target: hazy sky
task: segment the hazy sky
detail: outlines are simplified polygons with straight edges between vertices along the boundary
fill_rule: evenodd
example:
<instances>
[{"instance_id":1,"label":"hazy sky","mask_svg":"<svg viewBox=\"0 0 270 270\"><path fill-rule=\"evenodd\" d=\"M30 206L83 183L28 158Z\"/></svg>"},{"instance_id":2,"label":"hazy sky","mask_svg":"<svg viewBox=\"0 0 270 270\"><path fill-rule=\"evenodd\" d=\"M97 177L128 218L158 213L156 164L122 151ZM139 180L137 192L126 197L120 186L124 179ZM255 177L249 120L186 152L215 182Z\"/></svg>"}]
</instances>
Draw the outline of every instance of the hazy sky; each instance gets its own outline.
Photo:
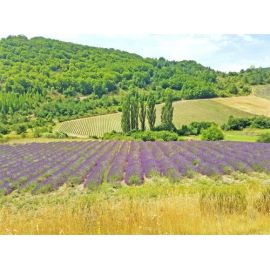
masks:
<instances>
[{"instance_id":1,"label":"hazy sky","mask_svg":"<svg viewBox=\"0 0 270 270\"><path fill-rule=\"evenodd\" d=\"M171 60L195 60L204 65L221 71L236 71L247 68L252 65L266 67L270 67L270 35L251 35L245 33L269 33L268 20L269 14L267 6L268 0L245 1L243 13L243 2L232 0L214 0L190 0L186 1L174 0L40 0L2 0L0 10L0 38L10 35L24 34L28 37L41 36L95 46L110 48L114 48L136 53L145 57L164 57ZM235 35L224 35L219 33L232 33Z\"/></svg>"}]
</instances>

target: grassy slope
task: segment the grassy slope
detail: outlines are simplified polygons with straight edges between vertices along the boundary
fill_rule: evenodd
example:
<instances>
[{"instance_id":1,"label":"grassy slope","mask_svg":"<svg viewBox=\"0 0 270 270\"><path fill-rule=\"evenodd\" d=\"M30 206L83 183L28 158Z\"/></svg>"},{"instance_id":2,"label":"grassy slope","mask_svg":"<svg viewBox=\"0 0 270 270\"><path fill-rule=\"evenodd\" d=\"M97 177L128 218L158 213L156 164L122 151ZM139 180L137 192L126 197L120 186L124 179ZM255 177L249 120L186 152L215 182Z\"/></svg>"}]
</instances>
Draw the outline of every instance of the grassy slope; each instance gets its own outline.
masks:
<instances>
[{"instance_id":1,"label":"grassy slope","mask_svg":"<svg viewBox=\"0 0 270 270\"><path fill-rule=\"evenodd\" d=\"M251 95L251 96L232 97L228 98L220 98L214 99L221 104L237 109L253 114L270 116L270 100L264 98Z\"/></svg>"},{"instance_id":2,"label":"grassy slope","mask_svg":"<svg viewBox=\"0 0 270 270\"><path fill-rule=\"evenodd\" d=\"M107 184L102 185L96 190L86 191L76 187L71 188L63 187L55 192L42 195L20 194L16 193L0 198L0 234L266 234L270 233L269 223L270 219L269 212L258 211L256 204L258 198L262 197L262 192L270 184L266 185L269 175L260 174L258 173L251 175L241 173L228 176L220 180L204 177L180 183L170 183L165 179L160 178L154 179L141 186L123 186L116 188ZM266 201L262 201L261 207L269 204L268 196ZM207 196L202 202L202 194L206 192Z\"/></svg>"},{"instance_id":3,"label":"grassy slope","mask_svg":"<svg viewBox=\"0 0 270 270\"><path fill-rule=\"evenodd\" d=\"M193 121L213 121L219 124L226 122L229 116L232 115L240 117L251 116L251 114L239 110L234 108L229 107L213 100L206 100L197 100L179 101L174 103L174 123L176 127L180 127L183 124L187 124ZM115 113L117 114L112 114L79 119L60 123L56 128L57 130L65 132L73 136L95 136L101 136L105 133L113 130L117 131L121 131L121 113ZM157 124L161 123L160 122L160 118L161 110L162 105L157 105Z\"/></svg>"}]
</instances>

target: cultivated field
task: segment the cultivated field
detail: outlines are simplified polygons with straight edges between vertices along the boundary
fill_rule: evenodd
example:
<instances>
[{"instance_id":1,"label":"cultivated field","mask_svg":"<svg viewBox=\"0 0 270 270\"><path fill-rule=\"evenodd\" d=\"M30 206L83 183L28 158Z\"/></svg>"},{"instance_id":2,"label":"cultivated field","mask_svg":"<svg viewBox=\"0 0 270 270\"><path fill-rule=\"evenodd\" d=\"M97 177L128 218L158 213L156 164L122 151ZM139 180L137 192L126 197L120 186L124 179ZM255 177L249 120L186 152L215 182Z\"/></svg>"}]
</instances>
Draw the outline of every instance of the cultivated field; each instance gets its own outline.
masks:
<instances>
[{"instance_id":1,"label":"cultivated field","mask_svg":"<svg viewBox=\"0 0 270 270\"><path fill-rule=\"evenodd\" d=\"M242 111L253 114L261 115L270 116L270 100L261 97L253 96L242 96L240 97L220 98L214 99L219 103L232 108L241 110Z\"/></svg>"},{"instance_id":2,"label":"cultivated field","mask_svg":"<svg viewBox=\"0 0 270 270\"><path fill-rule=\"evenodd\" d=\"M263 98L270 99L270 85L262 85L258 86L255 86L253 91L255 96L258 96Z\"/></svg>"},{"instance_id":3,"label":"cultivated field","mask_svg":"<svg viewBox=\"0 0 270 270\"><path fill-rule=\"evenodd\" d=\"M236 108L229 107L218 102L212 99L213 100L191 100L174 102L174 125L178 128L183 124L187 124L193 121L213 121L219 124L225 123L231 114L237 117L247 117L252 115L248 112L242 111ZM114 113L116 114L111 114L79 119L63 122L57 125L56 130L64 132L72 136L82 136L86 137L91 136L96 136L101 137L104 133L114 131L121 131L121 113ZM156 124L160 124L161 109L162 105L157 105L157 119Z\"/></svg>"},{"instance_id":4,"label":"cultivated field","mask_svg":"<svg viewBox=\"0 0 270 270\"><path fill-rule=\"evenodd\" d=\"M106 182L113 184L140 184L155 174L169 179L178 182L185 177L192 177L197 174L217 177L239 171L248 173L256 171L270 173L270 145L259 143L213 142L198 141L186 142L148 142L94 141L92 142L67 142L22 144L18 145L0 145L0 189L3 194L8 194L15 190L26 191L34 193L45 193L56 189L65 184L74 186L79 185L92 188Z\"/></svg>"}]
</instances>

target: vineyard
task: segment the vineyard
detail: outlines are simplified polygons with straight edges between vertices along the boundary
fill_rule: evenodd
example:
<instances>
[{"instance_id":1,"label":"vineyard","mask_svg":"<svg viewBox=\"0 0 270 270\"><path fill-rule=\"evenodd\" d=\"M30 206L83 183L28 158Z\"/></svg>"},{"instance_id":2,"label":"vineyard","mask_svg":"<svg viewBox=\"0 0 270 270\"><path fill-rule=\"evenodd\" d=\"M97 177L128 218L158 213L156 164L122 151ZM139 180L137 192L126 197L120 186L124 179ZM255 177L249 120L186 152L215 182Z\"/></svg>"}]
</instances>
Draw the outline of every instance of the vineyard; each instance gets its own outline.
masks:
<instances>
[{"instance_id":1,"label":"vineyard","mask_svg":"<svg viewBox=\"0 0 270 270\"><path fill-rule=\"evenodd\" d=\"M266 144L256 143L216 142L131 142L109 141L94 141L90 142L64 142L38 143L15 145L0 145L0 189L5 195L16 189L33 193L48 192L54 190L66 183L74 186L80 184L86 187L99 186L103 181L115 184L141 184L147 178L155 174L167 177L174 181L180 181L184 177L192 177L195 173L209 176L229 174L234 171L248 172L259 171L270 172L270 146Z\"/></svg>"},{"instance_id":2,"label":"vineyard","mask_svg":"<svg viewBox=\"0 0 270 270\"><path fill-rule=\"evenodd\" d=\"M238 117L245 117L252 116L252 114L222 104L213 100L190 100L186 101L182 101L174 102L174 124L178 129L183 124L188 124L194 121L213 121L219 124L225 123L231 115ZM114 130L120 132L121 130L121 113L117 113L113 114L110 114L84 118L63 122L56 127L56 130L67 133L72 136L83 136L81 137L95 136L102 137L104 133L113 131ZM156 106L157 114L156 125L160 124L161 109L163 105L160 104Z\"/></svg>"}]
</instances>

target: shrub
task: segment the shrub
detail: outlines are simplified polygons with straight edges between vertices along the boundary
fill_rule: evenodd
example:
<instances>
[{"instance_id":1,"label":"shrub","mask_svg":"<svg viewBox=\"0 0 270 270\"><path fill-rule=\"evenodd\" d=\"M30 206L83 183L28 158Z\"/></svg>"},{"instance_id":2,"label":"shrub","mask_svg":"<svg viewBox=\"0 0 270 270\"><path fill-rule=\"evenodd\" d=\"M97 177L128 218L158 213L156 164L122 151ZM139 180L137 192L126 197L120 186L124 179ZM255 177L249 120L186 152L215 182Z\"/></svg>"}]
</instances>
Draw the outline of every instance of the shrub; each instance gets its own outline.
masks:
<instances>
[{"instance_id":1,"label":"shrub","mask_svg":"<svg viewBox=\"0 0 270 270\"><path fill-rule=\"evenodd\" d=\"M263 134L262 134L258 137L257 142L268 143L270 143L270 133L265 133Z\"/></svg>"},{"instance_id":2,"label":"shrub","mask_svg":"<svg viewBox=\"0 0 270 270\"><path fill-rule=\"evenodd\" d=\"M68 135L66 133L62 132L54 132L52 133L48 132L44 132L46 133L42 133L42 137L49 138L55 138L59 139L68 138Z\"/></svg>"},{"instance_id":3,"label":"shrub","mask_svg":"<svg viewBox=\"0 0 270 270\"><path fill-rule=\"evenodd\" d=\"M5 135L9 133L9 128L5 125L0 124L0 134L1 134Z\"/></svg>"},{"instance_id":4,"label":"shrub","mask_svg":"<svg viewBox=\"0 0 270 270\"><path fill-rule=\"evenodd\" d=\"M211 127L207 129L202 132L202 140L213 141L223 140L224 139L224 135L222 131L218 127L213 125L212 127L211 125Z\"/></svg>"},{"instance_id":5,"label":"shrub","mask_svg":"<svg viewBox=\"0 0 270 270\"><path fill-rule=\"evenodd\" d=\"M182 127L178 130L177 131L178 135L182 136L187 135L185 136L191 135L190 129L188 125L182 125Z\"/></svg>"},{"instance_id":6,"label":"shrub","mask_svg":"<svg viewBox=\"0 0 270 270\"><path fill-rule=\"evenodd\" d=\"M252 121L252 119L250 118L235 118L232 116L230 116L227 123L222 126L222 129L227 130L243 130L245 128L250 126Z\"/></svg>"},{"instance_id":7,"label":"shrub","mask_svg":"<svg viewBox=\"0 0 270 270\"><path fill-rule=\"evenodd\" d=\"M201 122L193 122L189 125L182 125L182 127L176 132L180 135L187 135L185 136L192 135L198 135L202 133L202 131L212 126L213 125L217 125L216 123L212 122L203 121Z\"/></svg>"},{"instance_id":8,"label":"shrub","mask_svg":"<svg viewBox=\"0 0 270 270\"><path fill-rule=\"evenodd\" d=\"M270 128L270 118L265 116L257 116L253 118L251 125L251 127L257 128L264 129Z\"/></svg>"},{"instance_id":9,"label":"shrub","mask_svg":"<svg viewBox=\"0 0 270 270\"><path fill-rule=\"evenodd\" d=\"M232 116L230 116L227 123L222 126L222 129L227 130L242 130L245 128L250 127L263 129L270 128L270 118L265 116L257 116L250 118L235 118Z\"/></svg>"},{"instance_id":10,"label":"shrub","mask_svg":"<svg viewBox=\"0 0 270 270\"><path fill-rule=\"evenodd\" d=\"M140 137L143 141L155 141L155 137L154 137L152 132L148 131L144 132Z\"/></svg>"},{"instance_id":11,"label":"shrub","mask_svg":"<svg viewBox=\"0 0 270 270\"><path fill-rule=\"evenodd\" d=\"M176 132L177 130L175 126L171 123L166 123L165 125L164 123L157 126L158 127L153 128L153 131L169 131Z\"/></svg>"},{"instance_id":12,"label":"shrub","mask_svg":"<svg viewBox=\"0 0 270 270\"><path fill-rule=\"evenodd\" d=\"M161 132L157 134L157 138L162 139L164 141L177 141L178 137L178 136L175 132L161 131Z\"/></svg>"},{"instance_id":13,"label":"shrub","mask_svg":"<svg viewBox=\"0 0 270 270\"><path fill-rule=\"evenodd\" d=\"M20 125L16 127L16 133L18 134L22 134L26 132L26 130L27 130L25 125Z\"/></svg>"}]
</instances>

